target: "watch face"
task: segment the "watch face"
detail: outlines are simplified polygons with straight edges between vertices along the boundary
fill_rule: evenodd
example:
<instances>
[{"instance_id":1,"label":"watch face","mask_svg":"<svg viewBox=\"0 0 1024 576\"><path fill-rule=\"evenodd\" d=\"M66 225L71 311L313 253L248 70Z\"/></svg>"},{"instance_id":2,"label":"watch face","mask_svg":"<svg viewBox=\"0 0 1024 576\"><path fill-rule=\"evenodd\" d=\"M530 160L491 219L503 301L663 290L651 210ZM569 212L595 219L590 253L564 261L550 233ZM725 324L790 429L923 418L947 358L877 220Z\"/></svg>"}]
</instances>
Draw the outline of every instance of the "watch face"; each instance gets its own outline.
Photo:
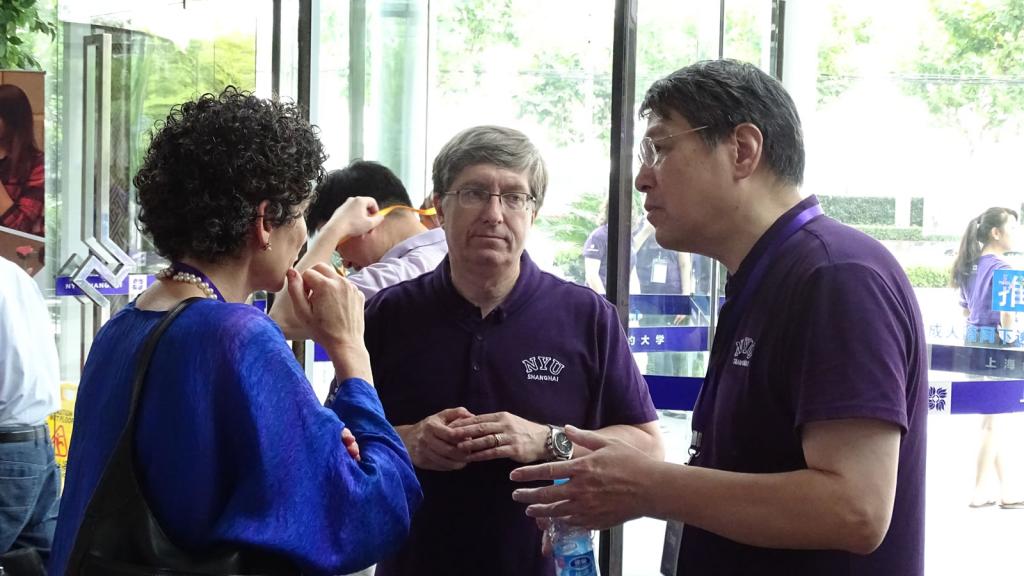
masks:
<instances>
[{"instance_id":1,"label":"watch face","mask_svg":"<svg viewBox=\"0 0 1024 576\"><path fill-rule=\"evenodd\" d=\"M555 430L553 436L553 443L556 451L563 455L567 455L571 453L573 446L571 441L562 430Z\"/></svg>"}]
</instances>

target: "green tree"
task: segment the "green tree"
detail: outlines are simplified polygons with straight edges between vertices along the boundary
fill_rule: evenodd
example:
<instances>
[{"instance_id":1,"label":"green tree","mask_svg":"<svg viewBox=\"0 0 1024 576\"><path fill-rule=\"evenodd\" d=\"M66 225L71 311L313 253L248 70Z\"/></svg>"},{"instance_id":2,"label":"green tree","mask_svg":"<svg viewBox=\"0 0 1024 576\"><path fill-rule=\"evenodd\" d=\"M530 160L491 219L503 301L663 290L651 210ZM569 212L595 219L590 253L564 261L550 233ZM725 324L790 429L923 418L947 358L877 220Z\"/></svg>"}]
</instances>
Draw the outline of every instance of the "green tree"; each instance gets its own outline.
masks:
<instances>
[{"instance_id":1,"label":"green tree","mask_svg":"<svg viewBox=\"0 0 1024 576\"><path fill-rule=\"evenodd\" d=\"M594 139L608 144L610 137L611 91L611 75L607 63L611 61L611 50L600 50L601 57L591 56L589 61L577 52L565 48L553 50L544 48L532 56L532 68L519 72L530 87L522 94L514 96L521 118L533 118L548 129L550 140L562 145Z\"/></svg>"},{"instance_id":2,"label":"green tree","mask_svg":"<svg viewBox=\"0 0 1024 576\"><path fill-rule=\"evenodd\" d=\"M585 284L582 250L588 237L596 228L605 223L607 215L602 213L607 195L603 192L585 192L570 203L570 208L567 213L551 216L540 215L537 220L538 228L548 233L560 246L553 263L559 267L564 277L580 284ZM642 214L642 200L640 193L634 189L632 196L631 214Z\"/></svg>"},{"instance_id":3,"label":"green tree","mask_svg":"<svg viewBox=\"0 0 1024 576\"><path fill-rule=\"evenodd\" d=\"M438 67L438 87L445 93L466 93L476 87L487 68L496 65L490 54L493 48L503 45L519 46L520 41L513 18L512 0L454 0L448 3L442 2L438 4L436 27Z\"/></svg>"},{"instance_id":4,"label":"green tree","mask_svg":"<svg viewBox=\"0 0 1024 576\"><path fill-rule=\"evenodd\" d=\"M0 69L41 69L40 62L32 55L31 37L37 34L48 36L51 42L56 39L57 31L55 24L45 18L36 0L3 0L0 4Z\"/></svg>"},{"instance_id":5,"label":"green tree","mask_svg":"<svg viewBox=\"0 0 1024 576\"><path fill-rule=\"evenodd\" d=\"M570 47L555 48L541 42L533 58L533 68L521 72L530 84L525 94L517 97L520 117L533 117L550 129L549 135L553 141L563 144L583 139L600 141L606 144L610 141L611 107L612 91L610 67L612 53L610 44L602 49L591 51L590 62ZM688 20L681 29L677 23L655 18L652 11L650 19L640 23L640 27L644 32L637 40L637 99L642 98L644 89L660 77L698 58L698 34L696 24ZM740 24L731 29L730 36L735 36L738 41L750 32L743 27L752 20L740 18Z\"/></svg>"},{"instance_id":6,"label":"green tree","mask_svg":"<svg viewBox=\"0 0 1024 576\"><path fill-rule=\"evenodd\" d=\"M724 47L724 56L730 58L757 64L760 60L762 47L762 30L758 28L759 21L757 15L752 10L732 9L726 11L726 21Z\"/></svg>"},{"instance_id":7,"label":"green tree","mask_svg":"<svg viewBox=\"0 0 1024 576\"><path fill-rule=\"evenodd\" d=\"M513 61L523 88L512 92L519 118L534 120L546 130L547 141L564 147L583 142L609 143L611 119L611 22L598 17L582 18L573 24L577 27L588 21L596 30L573 31L565 36L531 33L531 21L545 5L540 2L529 8L520 0L515 3L519 11L512 11L512 0L487 3L483 0L449 0L438 8L437 43L439 85L445 93L466 92L476 86L488 65L493 66L494 49L514 47L521 58ZM654 80L701 58L713 57L718 45L700 36L699 19L676 20L664 17L664 11L645 4L640 16L636 71L637 100ZM562 247L555 260L566 276L582 282L581 247L589 234L605 216L598 213L606 191L587 191L571 203L568 213L541 217L537 223ZM733 7L729 12L725 40L731 57L758 61L762 48L761 21L754 10ZM632 214L642 213L638 192ZM579 35L587 39L586 45L571 38ZM606 162L607 154L592 161Z\"/></svg>"},{"instance_id":8,"label":"green tree","mask_svg":"<svg viewBox=\"0 0 1024 576\"><path fill-rule=\"evenodd\" d=\"M917 76L916 81L904 84L906 91L923 99L938 121L960 127L973 143L986 133L997 133L1003 127L1019 130L1024 106L1024 0L932 0L931 6L937 25L920 45L916 60L907 67Z\"/></svg>"},{"instance_id":9,"label":"green tree","mask_svg":"<svg viewBox=\"0 0 1024 576\"><path fill-rule=\"evenodd\" d=\"M141 74L142 90L136 93L144 95L143 116L154 122L165 117L172 106L207 92L218 93L227 85L234 85L241 89L251 90L255 88L255 38L237 34L209 40L191 40L183 49L166 39L146 34L146 40L137 50L138 55L134 64Z\"/></svg>"},{"instance_id":10,"label":"green tree","mask_svg":"<svg viewBox=\"0 0 1024 576\"><path fill-rule=\"evenodd\" d=\"M536 225L557 241L560 249L556 254L554 263L562 272L565 278L580 284L585 284L582 249L590 233L604 222L605 216L599 213L606 195L594 192L586 192L570 203L570 208L567 213L549 217L539 215Z\"/></svg>"},{"instance_id":11,"label":"green tree","mask_svg":"<svg viewBox=\"0 0 1024 576\"><path fill-rule=\"evenodd\" d=\"M548 130L550 140L563 145L583 140L599 141L607 145L610 141L611 107L611 41L602 48L591 47L588 53L589 60L570 46L554 47L543 41L536 46L532 69L520 72L530 83L524 95L517 98L520 117L536 117ZM643 32L637 40L637 106L645 88L662 76L700 58L697 24L688 20L681 29L679 23L660 18L655 10L644 11L639 27ZM538 217L538 226L557 242L559 247L554 263L566 278L582 284L584 280L582 249L589 234L607 219L601 212L607 191L587 191L571 202L567 213ZM642 200L638 191L634 190L631 215L642 214ZM605 158L596 158L594 162L605 162Z\"/></svg>"},{"instance_id":12,"label":"green tree","mask_svg":"<svg viewBox=\"0 0 1024 576\"><path fill-rule=\"evenodd\" d=\"M845 11L841 2L832 1L827 5L832 26L821 38L818 53L818 70L817 87L819 107L835 101L844 92L849 89L857 78L859 71L855 63L856 48L870 44L871 38L870 32L872 23L870 17L853 21Z\"/></svg>"}]
</instances>

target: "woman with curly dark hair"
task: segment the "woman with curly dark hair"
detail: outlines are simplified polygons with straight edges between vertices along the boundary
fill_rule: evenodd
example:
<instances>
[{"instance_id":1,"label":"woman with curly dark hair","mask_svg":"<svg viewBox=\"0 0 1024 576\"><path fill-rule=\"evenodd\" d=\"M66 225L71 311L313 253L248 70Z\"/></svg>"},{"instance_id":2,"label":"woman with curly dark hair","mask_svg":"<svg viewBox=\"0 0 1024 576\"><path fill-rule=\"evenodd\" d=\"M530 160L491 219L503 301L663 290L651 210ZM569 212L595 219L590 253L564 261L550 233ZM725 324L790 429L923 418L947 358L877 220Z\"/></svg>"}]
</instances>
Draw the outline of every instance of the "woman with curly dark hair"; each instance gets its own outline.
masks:
<instances>
[{"instance_id":1,"label":"woman with curly dark hair","mask_svg":"<svg viewBox=\"0 0 1024 576\"><path fill-rule=\"evenodd\" d=\"M191 558L206 558L222 550L239 550L251 560L242 573L338 574L369 566L396 547L407 534L411 513L422 498L413 468L399 437L387 422L370 381L369 357L362 343L362 295L326 265L298 274L290 268L307 236L303 216L316 181L322 179L323 147L295 106L264 100L230 87L218 96L208 94L175 108L156 132L135 183L138 190L140 227L172 263L139 298L113 317L97 335L82 374L75 415L76 424L50 567L50 574L111 573L115 569L85 551L94 500L119 453L119 433L134 418L134 466L143 498L167 539ZM287 284L292 303L333 362L340 385L326 408L321 405L277 326L264 313L243 302L255 290L279 291ZM200 297L179 315L156 342L135 411L131 411L133 372L147 336L181 301ZM127 561L152 566L140 551Z\"/></svg>"},{"instance_id":2,"label":"woman with curly dark hair","mask_svg":"<svg viewBox=\"0 0 1024 576\"><path fill-rule=\"evenodd\" d=\"M44 235L44 155L35 141L33 116L29 99L20 87L10 84L0 84L0 225L40 236Z\"/></svg>"}]
</instances>

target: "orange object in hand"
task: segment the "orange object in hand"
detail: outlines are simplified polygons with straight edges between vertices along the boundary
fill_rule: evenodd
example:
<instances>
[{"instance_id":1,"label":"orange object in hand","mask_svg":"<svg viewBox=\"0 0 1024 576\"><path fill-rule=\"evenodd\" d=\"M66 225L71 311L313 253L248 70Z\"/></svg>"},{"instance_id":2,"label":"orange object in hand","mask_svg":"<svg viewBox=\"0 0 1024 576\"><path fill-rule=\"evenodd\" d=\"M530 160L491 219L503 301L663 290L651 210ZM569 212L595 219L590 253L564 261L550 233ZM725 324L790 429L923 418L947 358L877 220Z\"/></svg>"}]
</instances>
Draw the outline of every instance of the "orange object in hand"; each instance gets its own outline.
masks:
<instances>
[{"instance_id":1,"label":"orange object in hand","mask_svg":"<svg viewBox=\"0 0 1024 576\"><path fill-rule=\"evenodd\" d=\"M431 216L436 215L436 209L432 207L425 209L420 209L405 205L393 205L383 209L378 212L379 215L384 216L397 209L413 211L414 212L426 216Z\"/></svg>"}]
</instances>

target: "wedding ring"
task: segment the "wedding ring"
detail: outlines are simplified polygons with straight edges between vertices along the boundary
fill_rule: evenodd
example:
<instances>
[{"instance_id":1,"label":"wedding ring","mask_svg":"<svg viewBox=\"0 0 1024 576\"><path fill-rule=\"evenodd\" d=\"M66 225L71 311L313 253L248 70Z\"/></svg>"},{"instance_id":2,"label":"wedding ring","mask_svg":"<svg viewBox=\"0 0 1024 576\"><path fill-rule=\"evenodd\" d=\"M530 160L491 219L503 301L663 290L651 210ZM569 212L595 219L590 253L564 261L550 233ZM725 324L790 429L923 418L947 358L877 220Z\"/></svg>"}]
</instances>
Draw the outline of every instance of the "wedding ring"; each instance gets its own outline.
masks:
<instances>
[{"instance_id":1,"label":"wedding ring","mask_svg":"<svg viewBox=\"0 0 1024 576\"><path fill-rule=\"evenodd\" d=\"M503 436L499 433L497 433L493 435L495 443L494 448L500 447L502 444L502 440L501 436Z\"/></svg>"}]
</instances>

